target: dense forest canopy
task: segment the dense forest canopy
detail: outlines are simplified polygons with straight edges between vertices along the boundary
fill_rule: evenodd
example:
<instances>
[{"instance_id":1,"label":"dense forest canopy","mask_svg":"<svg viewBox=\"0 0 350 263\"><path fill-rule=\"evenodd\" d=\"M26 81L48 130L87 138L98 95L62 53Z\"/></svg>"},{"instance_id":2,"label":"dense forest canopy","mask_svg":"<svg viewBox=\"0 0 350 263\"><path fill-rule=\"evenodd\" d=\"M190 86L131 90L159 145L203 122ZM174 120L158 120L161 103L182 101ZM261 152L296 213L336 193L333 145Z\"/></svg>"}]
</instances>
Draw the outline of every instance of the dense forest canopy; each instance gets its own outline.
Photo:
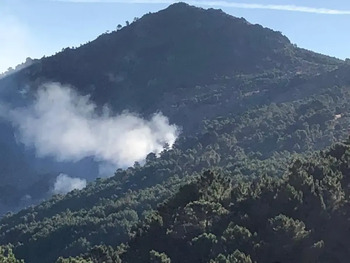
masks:
<instances>
[{"instance_id":1,"label":"dense forest canopy","mask_svg":"<svg viewBox=\"0 0 350 263\"><path fill-rule=\"evenodd\" d=\"M172 147L166 147L159 155L150 152L143 163L136 163L129 168L116 170L113 177L91 180L84 189L55 195L45 201L15 213L8 213L0 221L0 259L16 262L23 258L27 263L120 262L308 262L344 262L350 256L346 248L349 241L349 169L350 79L350 66L343 61L296 47L280 33L212 9L206 10L179 3L154 14L148 14L127 26L75 49L66 49L54 56L33 61L31 65L0 80L0 93L13 104L25 105L35 94L41 84L52 81L70 85L82 94L89 95L99 109L108 103L113 111L133 110L145 117L159 110L183 130ZM21 200L21 192L30 190L34 193L41 186L37 199L43 198L53 178L37 174L28 158L22 154L11 137L11 126L1 123L5 128L0 143L0 150L6 158L1 160L0 202L10 207ZM18 178L23 178L23 170L28 171L28 182L24 178L20 187L16 185ZM24 84L27 88L27 97L18 95ZM19 169L15 169L22 159L29 161ZM81 170L80 178L90 178Z\"/></svg>"},{"instance_id":2,"label":"dense forest canopy","mask_svg":"<svg viewBox=\"0 0 350 263\"><path fill-rule=\"evenodd\" d=\"M251 180L246 180L238 177L222 175L207 171L196 181L184 186L168 201L158 207L151 217L135 230L135 235L121 255L123 262L142 262L147 257L152 262L201 262L346 262L348 257L350 211L349 207L350 181L350 140L342 144L336 144L326 151L319 152L306 160L296 159L282 177L272 177L261 175Z\"/></svg>"},{"instance_id":3,"label":"dense forest canopy","mask_svg":"<svg viewBox=\"0 0 350 263\"><path fill-rule=\"evenodd\" d=\"M1 103L9 106L10 110L27 107L26 113L32 111L28 107L38 95L37 90L51 82L70 87L82 96L88 95L96 106L97 113L102 112L106 104L115 115L127 110L147 119L156 112L161 112L168 118L170 123L180 127L183 135L195 136L205 129L203 120L231 116L274 103L290 103L324 93L325 89L344 88L349 82L349 66L343 61L298 48L279 32L257 25L251 24L244 19L230 16L219 10L210 9L206 10L179 3L154 14L148 14L127 26L110 33L101 35L95 40L85 44L78 48L67 48L53 56L31 61L27 66L0 79L0 93ZM39 159L32 143L28 146L18 142L20 137L17 130L0 117L0 151L4 157L0 161L1 175L3 179L0 185L0 215L9 210L15 210L49 197L58 173L74 174L91 181L97 177L99 167L91 158L85 158L78 162L64 163L49 158ZM20 119L16 122L16 126L29 121ZM5 114L5 120L11 114Z\"/></svg>"}]
</instances>

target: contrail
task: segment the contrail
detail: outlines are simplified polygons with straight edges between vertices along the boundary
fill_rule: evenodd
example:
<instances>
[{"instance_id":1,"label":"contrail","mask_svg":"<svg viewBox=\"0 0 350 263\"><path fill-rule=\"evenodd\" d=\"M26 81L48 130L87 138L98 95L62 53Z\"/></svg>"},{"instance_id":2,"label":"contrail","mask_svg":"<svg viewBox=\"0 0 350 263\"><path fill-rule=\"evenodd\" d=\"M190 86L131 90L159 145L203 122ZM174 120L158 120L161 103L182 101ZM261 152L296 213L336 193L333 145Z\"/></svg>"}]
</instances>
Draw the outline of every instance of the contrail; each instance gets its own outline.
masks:
<instances>
[{"instance_id":1,"label":"contrail","mask_svg":"<svg viewBox=\"0 0 350 263\"><path fill-rule=\"evenodd\" d=\"M325 8L318 8L302 6L294 5L283 5L267 4L245 3L240 2L220 1L185 1L189 4L206 6L215 7L229 7L245 9L256 9L271 10L284 11L297 12L318 14L333 15L350 15L350 10L331 9ZM50 0L53 1L65 2L88 3L113 3L136 4L170 4L175 3L178 1L160 0Z\"/></svg>"}]
</instances>

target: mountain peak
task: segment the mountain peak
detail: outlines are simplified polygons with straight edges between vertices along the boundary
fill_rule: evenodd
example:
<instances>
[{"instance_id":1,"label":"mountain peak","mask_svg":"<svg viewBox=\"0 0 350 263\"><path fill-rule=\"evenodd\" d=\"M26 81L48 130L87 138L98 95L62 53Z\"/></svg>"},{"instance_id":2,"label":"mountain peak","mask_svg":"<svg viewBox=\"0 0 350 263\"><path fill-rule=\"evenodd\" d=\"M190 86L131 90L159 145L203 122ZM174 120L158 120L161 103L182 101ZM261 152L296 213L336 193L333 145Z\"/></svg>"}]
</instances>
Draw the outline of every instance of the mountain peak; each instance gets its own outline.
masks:
<instances>
[{"instance_id":1,"label":"mountain peak","mask_svg":"<svg viewBox=\"0 0 350 263\"><path fill-rule=\"evenodd\" d=\"M98 105L107 103L112 105L114 110L121 111L125 109L124 97L128 98L128 109L140 112L150 113L159 110L164 110L157 104L164 99L164 94L172 93L180 87L192 88L196 85L214 83L217 76L224 76L231 77L237 74L253 74L270 70L296 72L305 67L311 65L317 66L322 63L322 57L307 51L302 51L291 44L287 37L278 32L261 26L248 23L245 19L232 16L216 9L205 9L193 6L183 2L178 2L171 5L165 9L158 12L145 15L140 19L123 28L108 34L103 34L95 40L75 49L68 48L52 57L44 58L18 74L16 78L22 80L18 87L32 83L36 87L39 81L55 81L72 85L85 94L89 93Z\"/></svg>"},{"instance_id":2,"label":"mountain peak","mask_svg":"<svg viewBox=\"0 0 350 263\"><path fill-rule=\"evenodd\" d=\"M178 3L174 3L168 6L166 9L175 9L173 10L178 9L183 9L194 8L198 8L193 6L192 6L184 2L176 2Z\"/></svg>"},{"instance_id":3,"label":"mountain peak","mask_svg":"<svg viewBox=\"0 0 350 263\"><path fill-rule=\"evenodd\" d=\"M215 19L219 17L224 17L229 18L249 24L244 18L238 18L230 15L224 12L220 9L216 9L212 8L206 9L188 4L189 3L180 2L172 4L171 5L155 14L163 13L163 12L168 14L171 13L175 14L179 16L183 15L187 13L191 13L193 15L199 15L210 16L210 19Z\"/></svg>"},{"instance_id":4,"label":"mountain peak","mask_svg":"<svg viewBox=\"0 0 350 263\"><path fill-rule=\"evenodd\" d=\"M159 12L147 15L123 28L100 37L78 48L67 48L53 56L39 60L22 70L0 79L1 101L5 102L8 123L0 121L0 215L10 206L12 210L37 202L52 193L61 192L62 186L84 185L83 180L93 178L102 170L136 154L135 161L145 158L144 167L137 163L126 170L118 169L114 177L99 179L82 190L60 195L36 207L32 207L15 215L7 215L0 222L0 259L2 246L12 242L16 254L30 263L54 262L60 256L74 256L92 251L94 260L119 262L120 251L128 250L123 262L167 261L186 262L211 262L235 260L231 255L215 254L240 249L225 237L233 236L247 240L240 250L252 255L252 260L286 262L283 247L296 245L294 236L303 236L297 248L306 243L308 248L302 255L319 255L319 249L329 248L324 255L325 262L335 259L346 263L347 251L336 250L334 255L329 253L339 242L338 233L344 233L343 244L350 244L349 235L343 231L349 219L339 223L339 213L344 214L345 198L334 200L334 196L344 196L348 182L344 179L350 171L345 170L347 147L338 147L327 157L302 164L298 161L293 169L287 170L287 163L298 158L296 154L321 149L335 140L348 135L349 119L349 68L336 69L344 62L295 47L280 33L229 15L219 10L197 8L184 3L177 3ZM324 219L317 224L309 219L325 218L327 211L336 215L326 226L340 225L330 240L324 235ZM291 188L307 197L323 194L326 199L318 198L302 203ZM246 193L262 192L256 205L247 195L242 195L242 185ZM305 220L305 226L320 226L313 239L300 220ZM165 142L177 137L177 125L183 129L170 151ZM313 175L312 185L327 187L303 192ZM199 177L202 170L221 171L223 178L208 172ZM285 226L271 243L275 226ZM161 154L138 155L144 151L160 151L165 148ZM311 218L305 211L310 211L310 203L317 208ZM336 178L329 178L329 165L335 169ZM244 176L253 179L250 189L248 180L239 181ZM50 162L52 155L65 162ZM274 174L279 179L272 181L265 176ZM290 235L290 221L297 230ZM285 207L286 197L291 197L289 207ZM283 210L260 209L263 203L263 208L276 207ZM110 106L111 111L106 111L105 104ZM265 217L263 223L257 215ZM302 262L299 258L289 262ZM111 248L120 245L116 252ZM263 177L260 185L256 179ZM37 159L36 155L48 157ZM181 185L185 186L176 194Z\"/></svg>"}]
</instances>

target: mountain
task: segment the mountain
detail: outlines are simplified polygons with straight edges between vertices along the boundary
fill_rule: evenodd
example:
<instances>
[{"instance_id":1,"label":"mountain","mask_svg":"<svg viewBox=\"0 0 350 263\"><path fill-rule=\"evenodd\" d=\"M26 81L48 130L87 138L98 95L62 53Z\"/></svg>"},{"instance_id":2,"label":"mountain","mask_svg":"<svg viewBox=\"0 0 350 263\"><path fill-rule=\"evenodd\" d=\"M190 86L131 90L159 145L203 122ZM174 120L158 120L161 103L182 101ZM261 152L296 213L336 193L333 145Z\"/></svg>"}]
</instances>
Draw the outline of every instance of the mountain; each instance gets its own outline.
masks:
<instances>
[{"instance_id":1,"label":"mountain","mask_svg":"<svg viewBox=\"0 0 350 263\"><path fill-rule=\"evenodd\" d=\"M249 181L238 178L221 176L211 172L206 172L196 181L181 188L178 193L167 202L161 205L135 233L126 250L120 253L122 262L188 262L328 262L346 262L349 255L347 248L349 241L349 229L348 224L350 217L349 201L350 195L349 178L350 145L348 140L316 155L307 160L295 160L282 178L261 176ZM92 258L97 255L92 251Z\"/></svg>"},{"instance_id":2,"label":"mountain","mask_svg":"<svg viewBox=\"0 0 350 263\"><path fill-rule=\"evenodd\" d=\"M226 92L232 92L220 103L212 103L214 117L217 111L232 111L238 99L236 92L248 93L255 88L245 85L242 91L242 80L251 76L260 77L259 83L260 89L264 91L266 97L275 96L277 87L282 92L290 88L287 81L297 82L334 69L343 64L342 61L301 49L296 47L282 34L258 25L252 25L245 20L230 16L218 10L205 10L179 3L155 14L149 14L118 31L102 35L95 40L75 49L67 48L54 56L38 60L25 69L1 81L1 86L10 87L12 93L22 89L24 85L33 92L40 84L49 81L55 81L73 86L83 94L89 94L98 105L108 104L117 112L127 109L145 115L160 111L170 118L170 122L179 122L186 132L196 130L202 119L210 116L205 103L189 104L188 100L198 97L220 95L220 91L215 94L213 90L226 88ZM198 85L202 90L195 89Z\"/></svg>"},{"instance_id":3,"label":"mountain","mask_svg":"<svg viewBox=\"0 0 350 263\"><path fill-rule=\"evenodd\" d=\"M344 207L348 199L346 184L344 184L347 146L342 145L341 157L328 162L322 155L314 157L313 152L327 147L348 137L350 68L346 62L296 47L280 33L212 9L205 10L180 3L154 14L148 14L118 31L102 35L95 40L75 49L68 48L53 56L34 61L31 65L0 80L0 96L13 109L26 108L41 95L39 86L46 85L48 90L55 90L58 84L72 87L71 95L79 99L72 104L92 107L85 97L79 97L74 92L91 97L97 112L103 114L106 103L112 112L120 115L126 110L138 113L140 118L147 118L160 111L182 130L175 143L158 154L149 153L142 164L137 162L131 167L117 170L113 177L92 179L97 177L97 164L90 158L68 162L37 158L36 148L28 149L18 143L18 130L5 121L1 122L0 142L2 155L8 157L0 159L1 175L1 203L11 208L37 202L48 196L58 173L68 172L91 180L84 189L56 195L36 206L29 207L15 214L9 213L0 220L0 245L12 244L15 255L27 262L54 262L60 257L81 256L94 262L123 260L127 262L137 262L151 256L154 262L184 261L205 262L228 262L243 258L248 262L262 258L286 262L282 255L292 255L298 247L290 247L295 234L300 237L300 244L317 253L306 262L341 262L345 255L341 248L338 260L332 251L335 241L316 227L319 214L328 218L327 224L337 222L329 207L335 206L335 213L349 213L331 203L321 208L307 221L308 206L303 199L304 195L316 195L319 201L342 195L340 204ZM302 160L300 165L306 168L300 173L313 183L310 190L301 182L293 182L300 172L289 177L288 166L296 159ZM234 231L243 232L248 236L248 246L225 240L224 232ZM333 169L328 176L314 175L307 162L320 162L324 170ZM213 212L206 222L199 221L195 207L205 214ZM280 224L282 237L273 236L273 224ZM276 195L278 207L269 210L266 206ZM189 223L195 237L181 232ZM186 259L175 254L193 250ZM272 249L276 244L281 246L281 255ZM151 236L159 236L164 243L156 243ZM35 197L30 200L22 200L25 194ZM260 226L258 212L265 216ZM58 262L77 262L68 260L62 258ZM230 230L227 219L233 222ZM267 211L258 210L259 205ZM25 115L26 111L15 111ZM49 116L54 119L62 116Z\"/></svg>"},{"instance_id":4,"label":"mountain","mask_svg":"<svg viewBox=\"0 0 350 263\"><path fill-rule=\"evenodd\" d=\"M119 113L128 110L146 118L159 111L169 118L170 122L181 126L183 135L192 135L203 130L203 120L243 112L254 107L276 103L295 101L322 92L322 88L341 86L349 81L346 72L336 79L338 72L346 65L343 61L298 48L280 33L226 14L219 10L206 10L179 3L154 14L148 14L128 26L109 34L103 34L95 40L78 48L67 48L53 56L31 61L28 66L0 79L0 100L15 109L27 106L37 97L36 91L43 85L54 82L73 87L80 95L88 95L102 112L103 105L108 105L112 112ZM60 173L82 176L90 180L98 176L98 164L89 158L79 161L59 162L54 158L36 158L38 154L37 149L18 143L18 130L9 127L8 122L0 120L0 143L3 155L9 157L0 161L1 175L3 179L0 186L4 193L0 198L0 213L32 203L36 203L50 195L56 177ZM42 188L40 192L36 191L31 189Z\"/></svg>"}]
</instances>

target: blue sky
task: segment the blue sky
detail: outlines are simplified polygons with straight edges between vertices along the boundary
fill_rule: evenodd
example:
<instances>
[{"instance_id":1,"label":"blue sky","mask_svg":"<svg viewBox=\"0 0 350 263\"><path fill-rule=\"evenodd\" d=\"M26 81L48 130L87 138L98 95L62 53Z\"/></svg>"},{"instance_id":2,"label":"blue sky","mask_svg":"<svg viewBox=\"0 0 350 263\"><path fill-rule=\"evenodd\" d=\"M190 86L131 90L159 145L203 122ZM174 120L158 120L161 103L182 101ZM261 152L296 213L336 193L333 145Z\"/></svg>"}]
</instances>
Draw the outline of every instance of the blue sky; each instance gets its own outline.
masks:
<instances>
[{"instance_id":1,"label":"blue sky","mask_svg":"<svg viewBox=\"0 0 350 263\"><path fill-rule=\"evenodd\" d=\"M125 20L132 21L134 17L140 17L145 13L157 11L166 7L174 1L162 0L0 0L0 73L24 61L26 57L39 58L45 55L51 55L65 47L74 47L94 39L99 35L109 30L114 30L119 23L125 25ZM299 46L318 52L341 58L350 58L350 36L349 32L350 20L350 1L340 0L336 1L322 0L317 1L311 0L256 0L232 1L228 0L214 1L196 0L198 1L184 1L206 8L219 8L232 15L245 18L252 23L258 23L264 26L280 31Z\"/></svg>"}]
</instances>

